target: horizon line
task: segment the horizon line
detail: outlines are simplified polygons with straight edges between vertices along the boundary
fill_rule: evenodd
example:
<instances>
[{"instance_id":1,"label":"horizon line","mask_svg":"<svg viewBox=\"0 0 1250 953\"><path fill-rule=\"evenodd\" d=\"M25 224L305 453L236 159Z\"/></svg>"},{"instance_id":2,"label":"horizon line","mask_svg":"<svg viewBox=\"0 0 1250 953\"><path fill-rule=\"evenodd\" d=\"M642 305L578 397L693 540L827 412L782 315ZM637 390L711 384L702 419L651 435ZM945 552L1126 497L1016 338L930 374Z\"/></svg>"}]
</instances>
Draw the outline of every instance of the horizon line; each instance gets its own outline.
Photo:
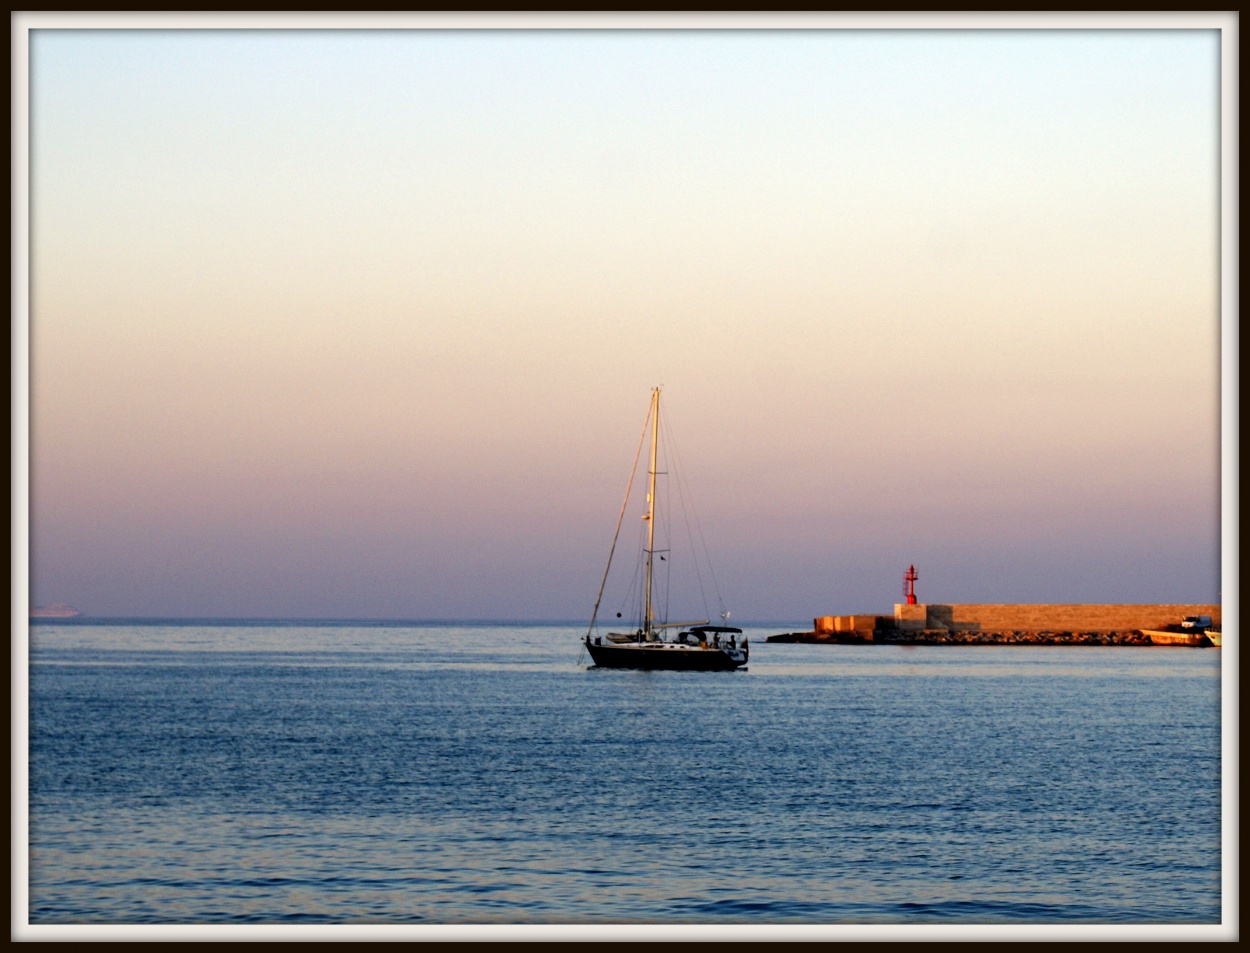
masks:
<instances>
[{"instance_id":1,"label":"horizon line","mask_svg":"<svg viewBox=\"0 0 1250 953\"><path fill-rule=\"evenodd\" d=\"M298 624L431 625L487 625L492 626L515 625L539 626L546 625L587 625L587 619L448 618L384 617L294 616L138 615L92 615L81 613L75 616L61 617L29 617L29 622L43 624L103 624L114 623L147 624L204 623L231 624L279 623ZM785 625L795 620L766 619L762 620L746 620L738 623L749 625Z\"/></svg>"}]
</instances>

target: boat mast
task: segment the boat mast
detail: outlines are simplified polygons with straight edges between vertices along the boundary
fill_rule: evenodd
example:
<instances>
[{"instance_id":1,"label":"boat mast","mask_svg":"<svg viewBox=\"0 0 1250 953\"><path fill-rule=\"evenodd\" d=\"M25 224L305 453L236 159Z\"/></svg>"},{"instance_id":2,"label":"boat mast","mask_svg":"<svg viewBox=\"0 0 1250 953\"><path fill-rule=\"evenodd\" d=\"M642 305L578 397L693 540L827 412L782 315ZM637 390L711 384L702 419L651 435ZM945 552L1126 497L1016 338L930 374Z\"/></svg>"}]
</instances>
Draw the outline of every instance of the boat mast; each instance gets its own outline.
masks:
<instances>
[{"instance_id":1,"label":"boat mast","mask_svg":"<svg viewBox=\"0 0 1250 953\"><path fill-rule=\"evenodd\" d=\"M652 436L650 456L648 498L648 511L646 517L648 523L645 580L644 639L649 641L653 623L652 600L652 569L654 546L655 489L659 422L659 400L660 388L653 388L651 409L652 421Z\"/></svg>"}]
</instances>

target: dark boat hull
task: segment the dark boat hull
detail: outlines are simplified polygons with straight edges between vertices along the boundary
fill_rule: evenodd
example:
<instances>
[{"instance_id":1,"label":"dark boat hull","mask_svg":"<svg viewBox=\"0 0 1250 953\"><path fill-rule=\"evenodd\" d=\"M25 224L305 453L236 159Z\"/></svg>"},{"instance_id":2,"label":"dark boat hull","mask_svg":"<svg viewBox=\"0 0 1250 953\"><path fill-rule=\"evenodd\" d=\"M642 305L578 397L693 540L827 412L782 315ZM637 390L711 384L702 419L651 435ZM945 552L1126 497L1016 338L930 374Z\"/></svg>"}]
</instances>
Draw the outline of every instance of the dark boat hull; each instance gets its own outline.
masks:
<instances>
[{"instance_id":1,"label":"dark boat hull","mask_svg":"<svg viewBox=\"0 0 1250 953\"><path fill-rule=\"evenodd\" d=\"M596 666L607 668L619 668L682 671L730 671L744 666L749 658L746 650L731 652L714 647L705 649L664 647L660 645L635 644L631 645L610 645L587 642L586 646Z\"/></svg>"}]
</instances>

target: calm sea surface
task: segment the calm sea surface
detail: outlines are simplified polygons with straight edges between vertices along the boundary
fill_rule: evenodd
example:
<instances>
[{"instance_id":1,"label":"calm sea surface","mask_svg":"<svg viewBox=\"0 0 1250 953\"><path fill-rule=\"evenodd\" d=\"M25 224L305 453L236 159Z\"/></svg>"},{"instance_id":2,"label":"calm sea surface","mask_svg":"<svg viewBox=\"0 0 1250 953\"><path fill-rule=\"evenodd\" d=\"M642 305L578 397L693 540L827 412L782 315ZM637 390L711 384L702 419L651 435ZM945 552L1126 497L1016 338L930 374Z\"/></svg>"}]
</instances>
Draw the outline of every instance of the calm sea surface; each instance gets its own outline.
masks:
<instances>
[{"instance_id":1,"label":"calm sea surface","mask_svg":"<svg viewBox=\"0 0 1250 953\"><path fill-rule=\"evenodd\" d=\"M552 924L640 923L689 924L1212 924L1220 922L1220 651L1173 648L816 646L764 644L772 629L753 630L750 670L726 673L654 673L589 669L574 626L146 625L37 625L30 627L29 916L31 924L321 923Z\"/></svg>"}]
</instances>

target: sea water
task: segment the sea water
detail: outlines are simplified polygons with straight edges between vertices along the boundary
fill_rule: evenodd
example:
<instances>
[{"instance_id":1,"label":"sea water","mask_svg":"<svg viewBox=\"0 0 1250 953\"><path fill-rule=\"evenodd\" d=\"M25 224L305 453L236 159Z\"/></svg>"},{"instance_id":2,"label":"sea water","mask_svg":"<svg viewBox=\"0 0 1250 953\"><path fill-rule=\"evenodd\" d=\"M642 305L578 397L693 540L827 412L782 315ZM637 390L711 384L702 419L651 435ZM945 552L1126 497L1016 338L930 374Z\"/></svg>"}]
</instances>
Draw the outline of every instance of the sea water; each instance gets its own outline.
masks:
<instances>
[{"instance_id":1,"label":"sea water","mask_svg":"<svg viewBox=\"0 0 1250 953\"><path fill-rule=\"evenodd\" d=\"M819 646L764 643L769 628L752 629L749 669L719 674L591 669L574 625L33 624L29 658L29 923L34 924L1215 924L1221 917L1221 687L1218 649L1032 646Z\"/></svg>"}]
</instances>

